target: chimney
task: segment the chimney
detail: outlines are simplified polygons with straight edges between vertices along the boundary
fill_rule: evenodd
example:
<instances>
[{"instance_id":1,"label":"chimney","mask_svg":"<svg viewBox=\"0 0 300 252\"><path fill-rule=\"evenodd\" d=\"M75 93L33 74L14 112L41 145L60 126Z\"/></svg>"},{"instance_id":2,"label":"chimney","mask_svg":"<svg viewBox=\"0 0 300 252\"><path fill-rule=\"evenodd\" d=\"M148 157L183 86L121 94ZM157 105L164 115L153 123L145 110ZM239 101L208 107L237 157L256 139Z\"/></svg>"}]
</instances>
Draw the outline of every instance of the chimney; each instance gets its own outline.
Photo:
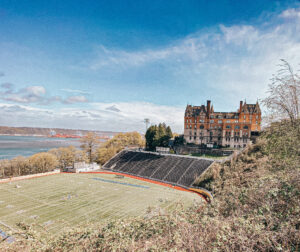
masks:
<instances>
[{"instance_id":1,"label":"chimney","mask_svg":"<svg viewBox=\"0 0 300 252\"><path fill-rule=\"evenodd\" d=\"M240 101L240 107L239 112L243 111L242 110L243 101Z\"/></svg>"},{"instance_id":2,"label":"chimney","mask_svg":"<svg viewBox=\"0 0 300 252\"><path fill-rule=\"evenodd\" d=\"M207 100L207 113L209 114L210 113L210 109L211 101L209 100Z\"/></svg>"}]
</instances>

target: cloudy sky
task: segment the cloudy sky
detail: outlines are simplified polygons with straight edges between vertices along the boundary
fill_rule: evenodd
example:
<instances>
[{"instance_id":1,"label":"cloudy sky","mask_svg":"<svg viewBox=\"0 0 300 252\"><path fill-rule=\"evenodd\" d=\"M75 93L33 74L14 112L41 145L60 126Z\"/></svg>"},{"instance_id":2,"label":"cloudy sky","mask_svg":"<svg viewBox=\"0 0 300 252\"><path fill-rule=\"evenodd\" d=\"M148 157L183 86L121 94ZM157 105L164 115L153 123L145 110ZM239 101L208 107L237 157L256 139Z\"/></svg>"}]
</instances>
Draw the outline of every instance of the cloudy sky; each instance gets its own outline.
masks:
<instances>
[{"instance_id":1,"label":"cloudy sky","mask_svg":"<svg viewBox=\"0 0 300 252\"><path fill-rule=\"evenodd\" d=\"M280 59L287 59L296 70L300 68L300 1L249 0L239 1L230 0L160 1L156 0L84 1L73 0L55 1L0 0L0 125L15 126L58 127L66 128L123 131L144 130L143 118L149 118L152 123L165 122L171 125L173 131L182 132L184 108L187 104L200 105L205 103L207 99L211 99L216 111L236 111L240 100L246 100L251 104L264 97L272 74L276 73Z\"/></svg>"}]
</instances>

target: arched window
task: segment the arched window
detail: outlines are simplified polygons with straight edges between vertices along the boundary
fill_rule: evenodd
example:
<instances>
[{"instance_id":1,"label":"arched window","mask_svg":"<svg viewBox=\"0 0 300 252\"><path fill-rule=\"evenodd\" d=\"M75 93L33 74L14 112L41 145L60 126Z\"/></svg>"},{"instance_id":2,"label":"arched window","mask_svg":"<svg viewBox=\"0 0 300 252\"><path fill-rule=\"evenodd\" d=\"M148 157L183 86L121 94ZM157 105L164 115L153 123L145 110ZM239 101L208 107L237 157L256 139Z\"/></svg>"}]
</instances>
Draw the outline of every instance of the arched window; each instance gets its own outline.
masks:
<instances>
[{"instance_id":1,"label":"arched window","mask_svg":"<svg viewBox=\"0 0 300 252\"><path fill-rule=\"evenodd\" d=\"M247 129L248 129L248 126L246 125L242 128Z\"/></svg>"},{"instance_id":2,"label":"arched window","mask_svg":"<svg viewBox=\"0 0 300 252\"><path fill-rule=\"evenodd\" d=\"M204 125L200 125L200 129L204 129Z\"/></svg>"}]
</instances>

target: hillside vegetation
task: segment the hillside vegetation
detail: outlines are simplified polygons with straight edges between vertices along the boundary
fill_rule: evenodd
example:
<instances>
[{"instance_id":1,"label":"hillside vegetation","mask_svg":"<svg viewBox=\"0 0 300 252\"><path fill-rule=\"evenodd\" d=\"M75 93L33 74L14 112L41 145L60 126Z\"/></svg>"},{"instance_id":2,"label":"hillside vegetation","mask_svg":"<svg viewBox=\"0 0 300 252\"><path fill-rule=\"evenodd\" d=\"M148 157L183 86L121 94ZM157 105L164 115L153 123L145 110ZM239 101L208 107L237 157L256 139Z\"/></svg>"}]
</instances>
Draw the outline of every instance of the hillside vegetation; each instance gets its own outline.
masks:
<instances>
[{"instance_id":1,"label":"hillside vegetation","mask_svg":"<svg viewBox=\"0 0 300 252\"><path fill-rule=\"evenodd\" d=\"M248 147L239 155L224 163L215 165L206 176L199 181L200 185L212 191L215 197L213 203L204 207L197 205L187 210L178 206L176 211L163 214L156 210L149 210L147 217L135 219L126 219L104 223L94 223L88 226L73 228L57 238L41 238L32 227L24 227L23 236L14 234L19 240L10 246L10 250L23 251L29 250L60 251L150 251L156 250L163 251L283 251L300 251L300 157L300 124L299 120L294 123L286 122L276 123L264 131L256 144ZM0 246L9 246L3 241Z\"/></svg>"}]
</instances>

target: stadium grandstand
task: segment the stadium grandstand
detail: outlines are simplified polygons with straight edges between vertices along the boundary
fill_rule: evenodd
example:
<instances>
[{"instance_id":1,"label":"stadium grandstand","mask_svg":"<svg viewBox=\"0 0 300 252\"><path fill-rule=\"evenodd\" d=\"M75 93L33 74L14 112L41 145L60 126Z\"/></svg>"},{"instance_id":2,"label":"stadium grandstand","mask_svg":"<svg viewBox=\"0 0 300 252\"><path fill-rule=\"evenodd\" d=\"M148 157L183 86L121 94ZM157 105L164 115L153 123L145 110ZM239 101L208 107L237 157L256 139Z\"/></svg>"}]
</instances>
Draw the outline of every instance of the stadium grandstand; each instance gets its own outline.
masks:
<instances>
[{"instance_id":1,"label":"stadium grandstand","mask_svg":"<svg viewBox=\"0 0 300 252\"><path fill-rule=\"evenodd\" d=\"M121 173L128 174L152 180L159 181L170 184L186 188L192 187L196 178L203 174L214 161L195 157L155 153L151 152L128 150L123 150L107 162L102 168L108 170Z\"/></svg>"}]
</instances>

